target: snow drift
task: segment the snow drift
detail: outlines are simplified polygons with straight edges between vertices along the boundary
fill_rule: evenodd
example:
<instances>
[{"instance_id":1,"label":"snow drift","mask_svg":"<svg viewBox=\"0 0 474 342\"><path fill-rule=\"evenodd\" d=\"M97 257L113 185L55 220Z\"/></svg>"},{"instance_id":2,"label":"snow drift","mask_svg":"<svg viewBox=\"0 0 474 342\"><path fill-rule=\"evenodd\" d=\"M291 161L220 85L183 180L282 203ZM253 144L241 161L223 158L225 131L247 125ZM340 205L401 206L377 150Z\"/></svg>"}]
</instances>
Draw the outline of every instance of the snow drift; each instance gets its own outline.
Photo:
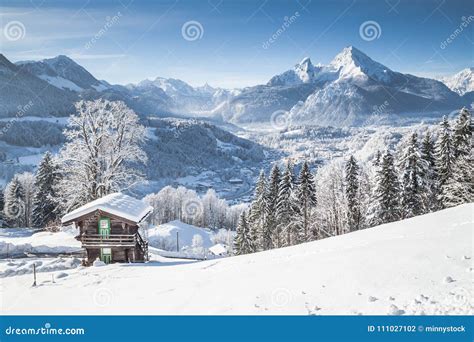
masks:
<instances>
[{"instance_id":1,"label":"snow drift","mask_svg":"<svg viewBox=\"0 0 474 342\"><path fill-rule=\"evenodd\" d=\"M55 284L48 283L50 275L41 273L38 278L39 286L31 289L31 275L3 278L3 314L308 314L312 315L343 314L443 314L474 314L472 274L473 203L453 208L332 238L276 250L241 256L202 262L184 263L174 260L125 265L118 264L97 268L81 268L68 271L69 276L57 280Z\"/></svg>"}]
</instances>

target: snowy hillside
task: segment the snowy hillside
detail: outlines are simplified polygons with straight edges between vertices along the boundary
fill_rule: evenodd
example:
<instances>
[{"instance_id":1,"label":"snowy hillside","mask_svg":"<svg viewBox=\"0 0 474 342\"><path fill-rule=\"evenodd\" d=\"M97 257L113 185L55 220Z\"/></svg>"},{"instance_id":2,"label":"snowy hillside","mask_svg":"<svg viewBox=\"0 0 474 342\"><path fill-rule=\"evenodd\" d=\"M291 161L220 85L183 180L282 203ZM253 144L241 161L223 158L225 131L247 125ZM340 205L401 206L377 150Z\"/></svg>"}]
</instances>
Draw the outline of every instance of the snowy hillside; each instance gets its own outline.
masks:
<instances>
[{"instance_id":1,"label":"snowy hillside","mask_svg":"<svg viewBox=\"0 0 474 342\"><path fill-rule=\"evenodd\" d=\"M54 233L50 232L39 232L35 229L19 228L2 228L0 231L0 258L23 256L27 253L40 253L38 254L49 253L53 254L60 253L70 253L82 251L81 247L81 243L74 238L77 234L76 229L66 229L62 231Z\"/></svg>"},{"instance_id":2,"label":"snowy hillside","mask_svg":"<svg viewBox=\"0 0 474 342\"><path fill-rule=\"evenodd\" d=\"M0 54L0 86L3 90L0 94L0 118L9 117L21 117L29 115L44 116L60 116L61 113L70 113L72 109L72 103L78 99L73 93L64 91L35 76L27 71L9 61L4 55Z\"/></svg>"},{"instance_id":3,"label":"snowy hillside","mask_svg":"<svg viewBox=\"0 0 474 342\"><path fill-rule=\"evenodd\" d=\"M56 57L39 61L27 61L17 62L16 65L36 76L46 81L52 85L60 89L67 89L73 91L79 92L86 89L91 89L99 91L107 89L108 87L107 83L99 81L83 67L79 65L67 56L61 55Z\"/></svg>"},{"instance_id":4,"label":"snowy hillside","mask_svg":"<svg viewBox=\"0 0 474 342\"><path fill-rule=\"evenodd\" d=\"M144 147L148 157L148 164L143 170L149 183L137 190L143 195L158 190L167 185L184 185L190 188L204 190L211 186L225 196L238 197L237 194L249 190L265 157L265 150L258 144L235 135L214 125L198 120L151 118L143 122L148 125L147 130L148 139ZM0 137L0 182L8 182L16 172L33 171L46 150L57 152L65 140L62 132L67 122L67 118L49 118L25 117L10 124L7 119L0 119L0 133L4 127L8 127ZM238 178L244 180L244 185L236 187L228 181L233 178Z\"/></svg>"},{"instance_id":5,"label":"snowy hillside","mask_svg":"<svg viewBox=\"0 0 474 342\"><path fill-rule=\"evenodd\" d=\"M38 274L39 287L31 288L32 275L22 275L3 279L3 314L299 314L306 315L349 314L392 314L396 315L409 314L474 314L472 274L473 203L461 206L406 220L297 246L247 255L203 262L188 263L160 258L147 264L118 264L102 267L82 268L64 271L66 275L52 283L50 273Z\"/></svg>"},{"instance_id":6,"label":"snowy hillside","mask_svg":"<svg viewBox=\"0 0 474 342\"><path fill-rule=\"evenodd\" d=\"M202 247L207 248L211 247L213 244L211 240L212 234L210 230L198 227L184 223L178 220L170 222L153 227L147 230L149 245L156 248L175 251L177 245L176 240L179 239L179 246L180 250L185 249L192 246L193 238L196 234L202 237Z\"/></svg>"}]
</instances>

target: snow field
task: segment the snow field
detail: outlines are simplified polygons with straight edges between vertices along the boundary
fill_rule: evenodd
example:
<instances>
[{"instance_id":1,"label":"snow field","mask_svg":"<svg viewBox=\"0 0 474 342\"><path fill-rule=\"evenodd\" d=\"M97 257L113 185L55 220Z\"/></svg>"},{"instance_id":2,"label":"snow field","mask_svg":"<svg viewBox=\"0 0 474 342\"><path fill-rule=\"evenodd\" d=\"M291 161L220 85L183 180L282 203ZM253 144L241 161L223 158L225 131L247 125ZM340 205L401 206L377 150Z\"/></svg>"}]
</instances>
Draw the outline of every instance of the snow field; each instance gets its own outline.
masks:
<instances>
[{"instance_id":1,"label":"snow field","mask_svg":"<svg viewBox=\"0 0 474 342\"><path fill-rule=\"evenodd\" d=\"M410 314L419 315L474 314L472 271L473 203L458 207L315 242L253 254L202 262L187 262L159 257L147 264L115 264L102 267L79 268L68 271L69 275L51 284L47 273L40 274L38 287L31 288L31 275L3 278L3 313L8 314L247 314L255 315L268 314L328 315L335 314Z\"/></svg>"}]
</instances>

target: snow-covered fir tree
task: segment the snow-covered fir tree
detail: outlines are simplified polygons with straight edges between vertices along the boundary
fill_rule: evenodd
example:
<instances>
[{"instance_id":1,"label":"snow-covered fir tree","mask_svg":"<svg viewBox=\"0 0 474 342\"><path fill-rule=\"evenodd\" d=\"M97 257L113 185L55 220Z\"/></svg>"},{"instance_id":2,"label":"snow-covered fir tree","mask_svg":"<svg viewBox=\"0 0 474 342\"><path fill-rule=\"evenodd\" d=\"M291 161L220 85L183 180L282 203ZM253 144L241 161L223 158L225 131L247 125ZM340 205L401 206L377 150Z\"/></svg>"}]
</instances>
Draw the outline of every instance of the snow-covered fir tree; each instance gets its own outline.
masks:
<instances>
[{"instance_id":1,"label":"snow-covered fir tree","mask_svg":"<svg viewBox=\"0 0 474 342\"><path fill-rule=\"evenodd\" d=\"M265 174L263 170L261 170L255 189L254 200L251 205L251 213L249 217L249 223L251 231L251 235L256 249L258 251L268 249L271 243L271 232L268 228L267 223L267 182Z\"/></svg>"},{"instance_id":2,"label":"snow-covered fir tree","mask_svg":"<svg viewBox=\"0 0 474 342\"><path fill-rule=\"evenodd\" d=\"M399 193L399 184L397 174L394 165L394 159L390 151L387 150L383 156L379 167L376 174L376 182L373 199L372 222L373 225L377 225L391 222L399 220L401 216Z\"/></svg>"},{"instance_id":3,"label":"snow-covered fir tree","mask_svg":"<svg viewBox=\"0 0 474 342\"><path fill-rule=\"evenodd\" d=\"M298 232L295 228L294 221L293 222L295 202L293 188L294 179L293 172L293 167L290 161L288 161L280 183L280 186L277 204L277 211L278 223L283 239L277 247L286 246L291 246L295 242Z\"/></svg>"},{"instance_id":4,"label":"snow-covered fir tree","mask_svg":"<svg viewBox=\"0 0 474 342\"><path fill-rule=\"evenodd\" d=\"M252 239L250 235L250 228L247 219L246 213L244 211L241 215L238 223L236 236L234 242L234 248L237 255L241 255L251 253L255 251L255 248Z\"/></svg>"},{"instance_id":5,"label":"snow-covered fir tree","mask_svg":"<svg viewBox=\"0 0 474 342\"><path fill-rule=\"evenodd\" d=\"M267 248L272 248L275 246L281 246L281 233L280 228L278 224L277 213L277 207L278 201L279 189L281 178L280 170L277 164L273 165L270 175L270 178L268 183L267 200L267 222L268 228L271 233L271 245Z\"/></svg>"},{"instance_id":6,"label":"snow-covered fir tree","mask_svg":"<svg viewBox=\"0 0 474 342\"><path fill-rule=\"evenodd\" d=\"M297 185L295 191L296 208L294 218L294 223L299 231L298 238L299 242L311 241L310 226L310 219L312 215L312 212L317 203L315 183L314 182L314 178L306 161L304 161L296 183Z\"/></svg>"},{"instance_id":7,"label":"snow-covered fir tree","mask_svg":"<svg viewBox=\"0 0 474 342\"><path fill-rule=\"evenodd\" d=\"M140 146L146 138L145 127L139 124L139 117L121 101L113 102L101 99L93 101L81 101L76 104L77 114L70 117L67 128L64 133L67 141L61 150L58 159L63 177L59 183L58 191L60 191L64 200L63 206L65 210L69 210L110 193L127 189L141 181L143 177L137 168L131 166L147 162L147 156Z\"/></svg>"},{"instance_id":8,"label":"snow-covered fir tree","mask_svg":"<svg viewBox=\"0 0 474 342\"><path fill-rule=\"evenodd\" d=\"M438 138L435 146L436 154L436 167L438 174L438 179L439 193L438 197L439 203L441 207L446 207L446 200L445 185L449 178L452 174L452 165L454 161L454 153L452 139L452 135L450 125L448 120L445 116L440 126Z\"/></svg>"},{"instance_id":9,"label":"snow-covered fir tree","mask_svg":"<svg viewBox=\"0 0 474 342\"><path fill-rule=\"evenodd\" d=\"M469 111L464 107L460 112L457 118L453 127L452 140L453 149L453 153L454 159L462 155L467 156L471 153L472 145L472 128L471 115Z\"/></svg>"},{"instance_id":10,"label":"snow-covered fir tree","mask_svg":"<svg viewBox=\"0 0 474 342\"><path fill-rule=\"evenodd\" d=\"M4 196L4 190L1 186L0 189L0 228L4 227L6 224L5 220L6 220L4 212L5 201Z\"/></svg>"},{"instance_id":11,"label":"snow-covered fir tree","mask_svg":"<svg viewBox=\"0 0 474 342\"><path fill-rule=\"evenodd\" d=\"M378 167L379 166L382 159L382 154L380 150L376 150L378 151L376 152L374 157L372 161L372 165L376 167Z\"/></svg>"},{"instance_id":12,"label":"snow-covered fir tree","mask_svg":"<svg viewBox=\"0 0 474 342\"><path fill-rule=\"evenodd\" d=\"M359 171L360 169L355 158L351 155L346 163L345 168L345 192L347 207L347 220L349 231L353 231L361 229L361 206L359 190L360 184L360 178Z\"/></svg>"},{"instance_id":13,"label":"snow-covered fir tree","mask_svg":"<svg viewBox=\"0 0 474 342\"><path fill-rule=\"evenodd\" d=\"M33 202L33 224L37 227L43 227L58 220L57 210L58 202L58 195L56 192L56 185L59 180L59 174L58 169L50 152L46 152L42 160L39 165L35 178L35 183L36 191Z\"/></svg>"},{"instance_id":14,"label":"snow-covered fir tree","mask_svg":"<svg viewBox=\"0 0 474 342\"><path fill-rule=\"evenodd\" d=\"M5 200L4 211L5 217L7 221L8 226L13 227L25 227L25 221L24 219L25 215L25 191L17 175L15 175L11 181L7 185L5 189Z\"/></svg>"},{"instance_id":15,"label":"snow-covered fir tree","mask_svg":"<svg viewBox=\"0 0 474 342\"><path fill-rule=\"evenodd\" d=\"M439 192L438 175L436 163L436 157L435 142L432 136L430 131L428 130L425 134L423 139L421 145L420 151L423 164L423 177L425 181L425 187L426 193L424 197L424 204L425 212L430 212L438 210L439 206L438 198Z\"/></svg>"},{"instance_id":16,"label":"snow-covered fir tree","mask_svg":"<svg viewBox=\"0 0 474 342\"><path fill-rule=\"evenodd\" d=\"M472 129L470 112L465 108L461 110L453 129L453 161L450 175L442 187L441 197L444 207L449 207L474 201L474 163L472 141Z\"/></svg>"},{"instance_id":17,"label":"snow-covered fir tree","mask_svg":"<svg viewBox=\"0 0 474 342\"><path fill-rule=\"evenodd\" d=\"M402 218L408 218L422 214L425 210L423 205L427 202L424 197L427 192L427 188L425 180L424 181L425 170L418 143L418 137L416 132L411 134L409 141L403 152L402 158L400 162L401 180L401 200Z\"/></svg>"}]
</instances>

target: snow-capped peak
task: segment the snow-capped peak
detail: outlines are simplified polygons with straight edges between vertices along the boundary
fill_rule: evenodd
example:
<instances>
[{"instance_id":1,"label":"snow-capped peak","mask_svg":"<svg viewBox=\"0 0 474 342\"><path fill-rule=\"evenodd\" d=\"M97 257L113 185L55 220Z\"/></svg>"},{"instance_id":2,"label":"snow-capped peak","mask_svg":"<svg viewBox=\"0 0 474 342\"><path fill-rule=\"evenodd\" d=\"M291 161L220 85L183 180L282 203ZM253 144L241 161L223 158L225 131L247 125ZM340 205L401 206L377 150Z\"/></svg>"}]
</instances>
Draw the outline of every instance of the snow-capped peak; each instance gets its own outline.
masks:
<instances>
[{"instance_id":1,"label":"snow-capped peak","mask_svg":"<svg viewBox=\"0 0 474 342\"><path fill-rule=\"evenodd\" d=\"M375 61L353 46L345 47L331 62L329 66L339 71L339 79L356 79L366 80L369 78L379 81L386 82L390 80L390 76L392 72L389 68Z\"/></svg>"},{"instance_id":2,"label":"snow-capped peak","mask_svg":"<svg viewBox=\"0 0 474 342\"><path fill-rule=\"evenodd\" d=\"M474 68L470 67L472 68L467 68L462 70L458 73L454 75L448 77L444 77L440 79L449 88L460 95L464 95L465 93L474 91Z\"/></svg>"}]
</instances>

